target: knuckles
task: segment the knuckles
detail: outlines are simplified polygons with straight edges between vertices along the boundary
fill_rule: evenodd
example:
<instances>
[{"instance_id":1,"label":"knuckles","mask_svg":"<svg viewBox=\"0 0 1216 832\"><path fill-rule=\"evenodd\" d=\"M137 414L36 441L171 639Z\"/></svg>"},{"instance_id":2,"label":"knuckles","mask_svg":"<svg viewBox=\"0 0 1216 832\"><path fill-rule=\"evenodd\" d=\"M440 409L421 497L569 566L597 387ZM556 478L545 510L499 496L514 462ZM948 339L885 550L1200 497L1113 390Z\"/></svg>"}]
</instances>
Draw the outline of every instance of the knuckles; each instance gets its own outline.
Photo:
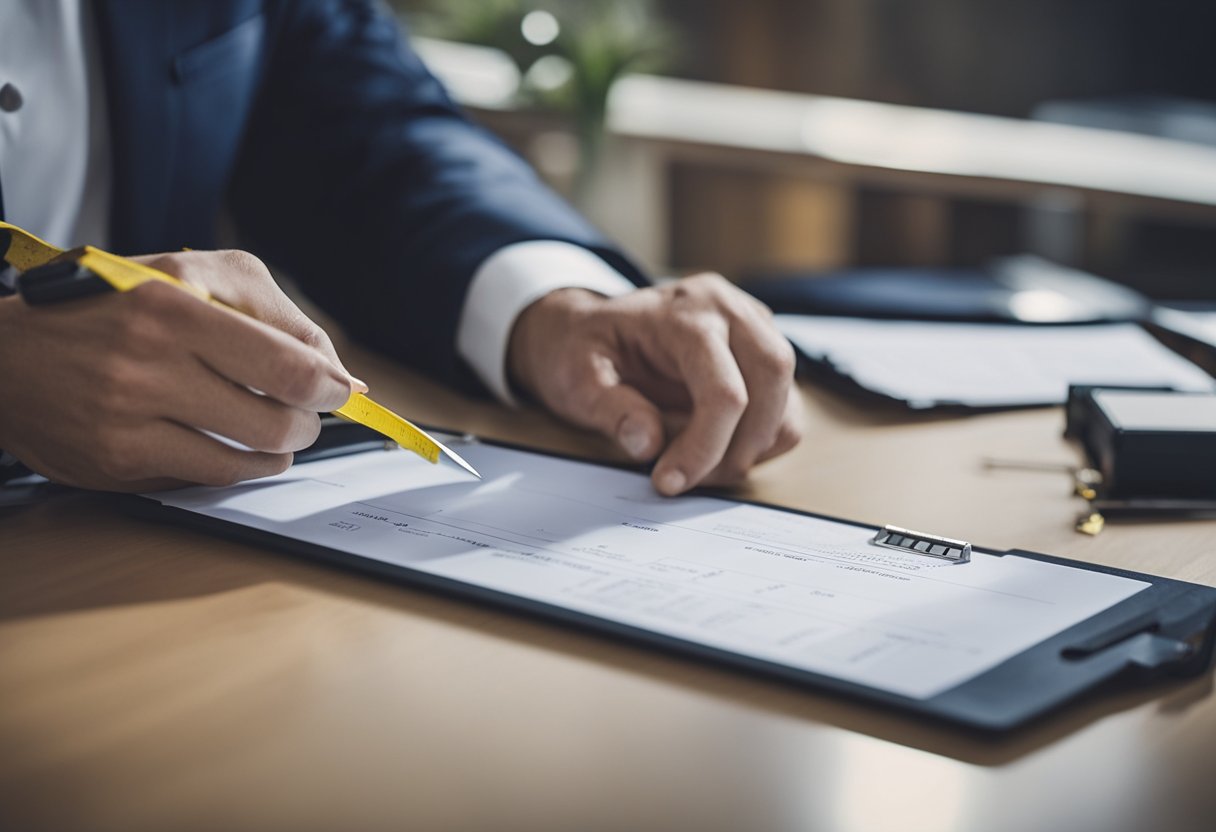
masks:
<instances>
[{"instance_id":1,"label":"knuckles","mask_svg":"<svg viewBox=\"0 0 1216 832\"><path fill-rule=\"evenodd\" d=\"M720 274L713 272L704 272L686 277L678 283L694 291L705 291L733 287L730 282Z\"/></svg>"},{"instance_id":2,"label":"knuckles","mask_svg":"<svg viewBox=\"0 0 1216 832\"><path fill-rule=\"evenodd\" d=\"M304 316L300 315L301 321L297 323L295 336L305 344L324 353L336 353L328 334L319 326Z\"/></svg>"},{"instance_id":3,"label":"knuckles","mask_svg":"<svg viewBox=\"0 0 1216 832\"><path fill-rule=\"evenodd\" d=\"M677 309L673 310L669 321L670 331L674 336L692 343L700 347L706 342L717 339L726 339L728 332L728 325L725 319L717 312L697 308L689 309Z\"/></svg>"},{"instance_id":4,"label":"knuckles","mask_svg":"<svg viewBox=\"0 0 1216 832\"><path fill-rule=\"evenodd\" d=\"M191 269L191 260L188 252L171 252L157 255L147 260L147 265L152 268L182 279L187 271Z\"/></svg>"},{"instance_id":5,"label":"knuckles","mask_svg":"<svg viewBox=\"0 0 1216 832\"><path fill-rule=\"evenodd\" d=\"M186 296L177 288L163 281L149 281L126 295L129 307L137 313L152 316L158 316L174 313L183 307Z\"/></svg>"},{"instance_id":6,"label":"knuckles","mask_svg":"<svg viewBox=\"0 0 1216 832\"><path fill-rule=\"evenodd\" d=\"M276 388L284 401L291 403L304 403L316 399L321 387L317 363L297 355L284 355L276 364Z\"/></svg>"},{"instance_id":7,"label":"knuckles","mask_svg":"<svg viewBox=\"0 0 1216 832\"><path fill-rule=\"evenodd\" d=\"M209 284L208 275L210 270L206 268L205 259L213 255L209 253L191 252L175 252L160 255L148 262L149 266L172 276L184 283L209 293L214 289ZM176 288L159 283L154 283L140 289L156 287L160 291Z\"/></svg>"},{"instance_id":8,"label":"knuckles","mask_svg":"<svg viewBox=\"0 0 1216 832\"><path fill-rule=\"evenodd\" d=\"M275 397L288 404L299 406L320 406L327 392L327 382L329 375L322 357L296 351L280 350L279 359L273 363L273 382L264 389L274 392Z\"/></svg>"},{"instance_id":9,"label":"knuckles","mask_svg":"<svg viewBox=\"0 0 1216 832\"><path fill-rule=\"evenodd\" d=\"M708 272L695 275L690 278L698 287L702 287L704 290L716 292L723 290L733 291L735 288L723 275L713 272Z\"/></svg>"},{"instance_id":10,"label":"knuckles","mask_svg":"<svg viewBox=\"0 0 1216 832\"><path fill-rule=\"evenodd\" d=\"M216 283L217 277L222 284L227 275L237 273L241 275L241 283L252 279L274 282L262 260L248 251L228 250L197 252L192 251L163 253L147 260L147 265L173 276L186 283L211 293L217 293L221 287ZM246 288L238 285L238 290Z\"/></svg>"},{"instance_id":11,"label":"knuckles","mask_svg":"<svg viewBox=\"0 0 1216 832\"><path fill-rule=\"evenodd\" d=\"M269 270L261 259L248 251L237 249L229 249L214 253L223 260L227 268L247 274L270 278Z\"/></svg>"},{"instance_id":12,"label":"knuckles","mask_svg":"<svg viewBox=\"0 0 1216 832\"><path fill-rule=\"evenodd\" d=\"M796 354L789 342L782 338L773 340L772 343L761 348L757 357L757 364L765 374L780 379L792 379L796 368Z\"/></svg>"},{"instance_id":13,"label":"knuckles","mask_svg":"<svg viewBox=\"0 0 1216 832\"><path fill-rule=\"evenodd\" d=\"M684 278L671 285L670 291L673 301L680 303L689 303L704 307L715 306L725 300L729 300L731 294L741 292L722 275L715 273L702 273Z\"/></svg>"},{"instance_id":14,"label":"knuckles","mask_svg":"<svg viewBox=\"0 0 1216 832\"><path fill-rule=\"evenodd\" d=\"M735 384L727 382L720 382L710 387L705 394L705 405L736 413L742 413L748 407L749 397L746 387L742 384Z\"/></svg>"}]
</instances>

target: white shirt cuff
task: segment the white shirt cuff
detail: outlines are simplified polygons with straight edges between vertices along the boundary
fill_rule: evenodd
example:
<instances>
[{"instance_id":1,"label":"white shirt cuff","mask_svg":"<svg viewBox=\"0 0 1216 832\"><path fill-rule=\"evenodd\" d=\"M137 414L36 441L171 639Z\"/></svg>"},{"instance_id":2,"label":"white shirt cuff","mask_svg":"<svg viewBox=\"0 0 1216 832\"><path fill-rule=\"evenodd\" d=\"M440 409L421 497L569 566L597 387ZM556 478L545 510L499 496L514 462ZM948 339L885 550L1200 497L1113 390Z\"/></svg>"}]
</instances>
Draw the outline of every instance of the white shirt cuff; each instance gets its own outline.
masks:
<instances>
[{"instance_id":1,"label":"white shirt cuff","mask_svg":"<svg viewBox=\"0 0 1216 832\"><path fill-rule=\"evenodd\" d=\"M553 291L565 288L583 288L608 296L617 296L636 289L635 285L589 250L565 242L541 240L513 244L500 249L484 261L474 276L468 290L457 328L457 351L494 395L507 404L515 404L508 379L506 361L511 333L516 319L532 303Z\"/></svg>"}]
</instances>

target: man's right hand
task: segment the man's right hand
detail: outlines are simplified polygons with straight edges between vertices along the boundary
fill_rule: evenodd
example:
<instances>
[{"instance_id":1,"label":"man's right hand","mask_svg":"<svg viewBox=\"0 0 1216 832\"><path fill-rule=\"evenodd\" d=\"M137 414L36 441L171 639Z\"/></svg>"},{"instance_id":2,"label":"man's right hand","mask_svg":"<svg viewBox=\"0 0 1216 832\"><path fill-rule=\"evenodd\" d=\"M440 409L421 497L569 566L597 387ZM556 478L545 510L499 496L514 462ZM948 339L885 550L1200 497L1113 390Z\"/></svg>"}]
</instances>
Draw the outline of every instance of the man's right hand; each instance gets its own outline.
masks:
<instances>
[{"instance_id":1,"label":"man's right hand","mask_svg":"<svg viewBox=\"0 0 1216 832\"><path fill-rule=\"evenodd\" d=\"M341 408L354 389L366 390L343 369L327 336L280 292L260 260L240 252L192 252L137 258L204 289L247 315L216 307L167 284L149 283L130 291L33 308L17 298L0 300L0 446L37 472L57 482L81 487L127 491L151 490L189 483L223 485L282 472L292 463L292 452L310 445L320 429L317 413ZM201 432L222 435L253 450L239 450Z\"/></svg>"}]
</instances>

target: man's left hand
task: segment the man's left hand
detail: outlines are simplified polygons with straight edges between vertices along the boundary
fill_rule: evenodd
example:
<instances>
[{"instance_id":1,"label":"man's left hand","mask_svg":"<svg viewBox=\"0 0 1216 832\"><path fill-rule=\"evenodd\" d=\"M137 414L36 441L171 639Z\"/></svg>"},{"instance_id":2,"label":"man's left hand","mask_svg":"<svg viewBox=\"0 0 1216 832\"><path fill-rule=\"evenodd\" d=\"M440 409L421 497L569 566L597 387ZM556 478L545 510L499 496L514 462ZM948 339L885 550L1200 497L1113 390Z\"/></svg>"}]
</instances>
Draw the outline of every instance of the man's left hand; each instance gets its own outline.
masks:
<instances>
[{"instance_id":1,"label":"man's left hand","mask_svg":"<svg viewBox=\"0 0 1216 832\"><path fill-rule=\"evenodd\" d=\"M613 439L636 461L657 459L653 474L654 485L664 495L674 495L698 485L728 485L740 481L754 465L791 449L800 441L802 429L801 403L794 386L794 350L774 326L770 309L717 275L704 274L610 299L579 288L554 291L526 308L513 327L507 364L512 382L568 421L599 430Z\"/></svg>"}]
</instances>

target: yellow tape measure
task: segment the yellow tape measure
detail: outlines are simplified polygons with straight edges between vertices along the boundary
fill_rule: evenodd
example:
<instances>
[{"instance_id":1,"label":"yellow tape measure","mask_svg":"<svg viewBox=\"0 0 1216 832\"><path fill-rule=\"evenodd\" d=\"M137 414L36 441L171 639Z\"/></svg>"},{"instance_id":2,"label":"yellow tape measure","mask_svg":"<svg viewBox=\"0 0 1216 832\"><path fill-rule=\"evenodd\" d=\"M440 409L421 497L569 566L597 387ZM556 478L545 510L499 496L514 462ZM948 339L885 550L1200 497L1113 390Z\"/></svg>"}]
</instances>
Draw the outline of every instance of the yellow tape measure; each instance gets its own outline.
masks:
<instances>
[{"instance_id":1,"label":"yellow tape measure","mask_svg":"<svg viewBox=\"0 0 1216 832\"><path fill-rule=\"evenodd\" d=\"M477 471L458 455L415 425L361 393L352 393L350 399L334 413L351 421L367 426L432 463L437 463L442 455L446 455L471 474L480 477ZM231 309L202 290L161 271L90 246L85 246L75 258L75 262L99 277L117 291L129 291L147 282L158 281L168 283L210 303ZM4 260L19 271L26 271L50 263L64 251L9 223L0 222L0 239L0 249L4 249L4 237L8 238L6 250L0 250Z\"/></svg>"}]
</instances>

